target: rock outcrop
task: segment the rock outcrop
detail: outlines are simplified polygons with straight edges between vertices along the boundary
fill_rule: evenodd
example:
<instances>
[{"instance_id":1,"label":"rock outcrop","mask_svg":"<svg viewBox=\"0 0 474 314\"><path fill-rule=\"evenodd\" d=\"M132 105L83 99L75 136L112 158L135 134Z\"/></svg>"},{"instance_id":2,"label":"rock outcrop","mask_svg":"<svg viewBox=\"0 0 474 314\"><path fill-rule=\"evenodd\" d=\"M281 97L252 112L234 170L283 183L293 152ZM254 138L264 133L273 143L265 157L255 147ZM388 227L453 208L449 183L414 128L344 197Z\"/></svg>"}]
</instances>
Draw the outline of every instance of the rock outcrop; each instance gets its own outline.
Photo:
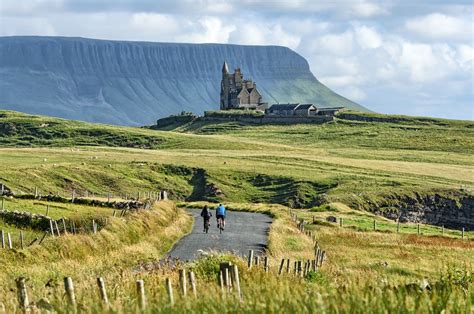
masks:
<instances>
[{"instance_id":1,"label":"rock outcrop","mask_svg":"<svg viewBox=\"0 0 474 314\"><path fill-rule=\"evenodd\" d=\"M465 228L466 232L474 230L474 195L454 192L447 192L449 193L415 194L413 196L403 195L391 195L386 197L383 201L376 204L368 202L364 206L367 210L394 220L398 219L402 222L418 222L447 227L448 228L458 229Z\"/></svg>"}]
</instances>

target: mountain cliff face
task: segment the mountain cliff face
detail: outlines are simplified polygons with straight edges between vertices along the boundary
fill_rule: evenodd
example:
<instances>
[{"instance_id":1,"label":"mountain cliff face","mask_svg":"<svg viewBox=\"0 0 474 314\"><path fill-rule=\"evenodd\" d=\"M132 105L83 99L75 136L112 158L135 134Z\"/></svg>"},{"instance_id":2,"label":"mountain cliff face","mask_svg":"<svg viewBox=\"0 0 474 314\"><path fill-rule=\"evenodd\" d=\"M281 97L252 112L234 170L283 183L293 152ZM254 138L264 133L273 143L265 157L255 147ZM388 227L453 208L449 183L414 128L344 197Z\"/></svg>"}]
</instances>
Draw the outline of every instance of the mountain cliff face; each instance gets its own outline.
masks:
<instances>
[{"instance_id":1,"label":"mountain cliff face","mask_svg":"<svg viewBox=\"0 0 474 314\"><path fill-rule=\"evenodd\" d=\"M77 38L51 37L1 37L0 42L0 108L88 121L114 124L135 125L151 124L158 118L183 111L191 111L199 114L206 110L218 110L222 62L227 59L232 72L234 67L240 67L245 77L254 79L265 101L271 104L277 102L310 102L325 106L342 106L359 110L366 109L336 94L319 82L310 71L306 60L288 48L276 46L248 46L221 44L186 44L112 41Z\"/></svg>"}]
</instances>

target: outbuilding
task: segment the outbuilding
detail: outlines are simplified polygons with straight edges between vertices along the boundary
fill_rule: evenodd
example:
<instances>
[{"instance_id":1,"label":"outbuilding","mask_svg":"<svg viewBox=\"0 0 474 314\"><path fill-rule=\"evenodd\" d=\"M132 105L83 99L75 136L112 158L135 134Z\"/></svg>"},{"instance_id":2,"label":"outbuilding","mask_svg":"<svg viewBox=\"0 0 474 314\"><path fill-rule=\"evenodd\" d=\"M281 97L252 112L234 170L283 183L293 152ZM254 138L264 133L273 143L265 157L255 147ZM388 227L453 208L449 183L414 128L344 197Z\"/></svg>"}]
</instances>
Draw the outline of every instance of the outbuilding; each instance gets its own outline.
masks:
<instances>
[{"instance_id":1,"label":"outbuilding","mask_svg":"<svg viewBox=\"0 0 474 314\"><path fill-rule=\"evenodd\" d=\"M267 115L287 116L293 116L295 113L295 109L300 105L298 104L273 104L270 108L266 110Z\"/></svg>"},{"instance_id":2,"label":"outbuilding","mask_svg":"<svg viewBox=\"0 0 474 314\"><path fill-rule=\"evenodd\" d=\"M343 109L345 108L343 107L334 107L332 108L318 108L317 115L332 116L336 115L337 113Z\"/></svg>"},{"instance_id":3,"label":"outbuilding","mask_svg":"<svg viewBox=\"0 0 474 314\"><path fill-rule=\"evenodd\" d=\"M317 114L318 109L312 104L299 104L294 110L294 115L298 116L302 116L306 117L318 115Z\"/></svg>"}]
</instances>

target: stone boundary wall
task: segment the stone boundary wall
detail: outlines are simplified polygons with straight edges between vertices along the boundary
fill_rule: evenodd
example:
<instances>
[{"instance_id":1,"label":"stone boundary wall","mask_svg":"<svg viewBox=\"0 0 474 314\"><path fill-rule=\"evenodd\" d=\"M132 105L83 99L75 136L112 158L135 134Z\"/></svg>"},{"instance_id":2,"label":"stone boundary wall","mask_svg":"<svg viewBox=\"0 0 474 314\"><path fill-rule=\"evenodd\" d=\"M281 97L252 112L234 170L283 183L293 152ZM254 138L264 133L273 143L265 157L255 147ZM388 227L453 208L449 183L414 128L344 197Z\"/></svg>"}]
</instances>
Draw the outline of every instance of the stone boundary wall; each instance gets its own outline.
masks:
<instances>
[{"instance_id":1,"label":"stone boundary wall","mask_svg":"<svg viewBox=\"0 0 474 314\"><path fill-rule=\"evenodd\" d=\"M36 214L28 212L24 212L4 210L0 210L0 217L7 223L14 225L28 227L34 229L46 231L49 230L51 218L45 215L41 214Z\"/></svg>"},{"instance_id":2,"label":"stone boundary wall","mask_svg":"<svg viewBox=\"0 0 474 314\"><path fill-rule=\"evenodd\" d=\"M246 117L238 116L230 117L232 116L224 117L204 117L198 118L204 121L211 121L224 122L233 121L249 123L258 124L315 124L320 124L332 121L335 119L331 116L299 117L301 116L269 116L267 115L263 117Z\"/></svg>"},{"instance_id":3,"label":"stone boundary wall","mask_svg":"<svg viewBox=\"0 0 474 314\"><path fill-rule=\"evenodd\" d=\"M148 200L144 202L138 201L103 201L95 199L79 198L75 198L74 200L56 195L37 196L30 194L24 194L22 195L15 195L15 198L20 199L35 199L45 201L55 202L62 203L73 203L79 205L84 205L101 207L105 207L117 209L148 209L152 203Z\"/></svg>"}]
</instances>

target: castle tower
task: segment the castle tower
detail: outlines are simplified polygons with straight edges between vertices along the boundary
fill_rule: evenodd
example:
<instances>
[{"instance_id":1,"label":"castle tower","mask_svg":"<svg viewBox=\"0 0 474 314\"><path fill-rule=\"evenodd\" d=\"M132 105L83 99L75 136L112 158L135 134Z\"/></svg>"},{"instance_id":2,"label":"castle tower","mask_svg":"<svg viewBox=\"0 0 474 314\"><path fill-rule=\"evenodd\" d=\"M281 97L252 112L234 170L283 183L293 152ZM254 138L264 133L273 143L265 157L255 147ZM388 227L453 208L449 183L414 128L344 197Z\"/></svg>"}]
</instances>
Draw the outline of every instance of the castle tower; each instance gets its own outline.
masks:
<instances>
[{"instance_id":1,"label":"castle tower","mask_svg":"<svg viewBox=\"0 0 474 314\"><path fill-rule=\"evenodd\" d=\"M227 109L229 106L229 94L230 90L229 81L228 77L229 75L228 65L226 61L224 61L222 68L221 93L220 91L220 109L223 110Z\"/></svg>"}]
</instances>

